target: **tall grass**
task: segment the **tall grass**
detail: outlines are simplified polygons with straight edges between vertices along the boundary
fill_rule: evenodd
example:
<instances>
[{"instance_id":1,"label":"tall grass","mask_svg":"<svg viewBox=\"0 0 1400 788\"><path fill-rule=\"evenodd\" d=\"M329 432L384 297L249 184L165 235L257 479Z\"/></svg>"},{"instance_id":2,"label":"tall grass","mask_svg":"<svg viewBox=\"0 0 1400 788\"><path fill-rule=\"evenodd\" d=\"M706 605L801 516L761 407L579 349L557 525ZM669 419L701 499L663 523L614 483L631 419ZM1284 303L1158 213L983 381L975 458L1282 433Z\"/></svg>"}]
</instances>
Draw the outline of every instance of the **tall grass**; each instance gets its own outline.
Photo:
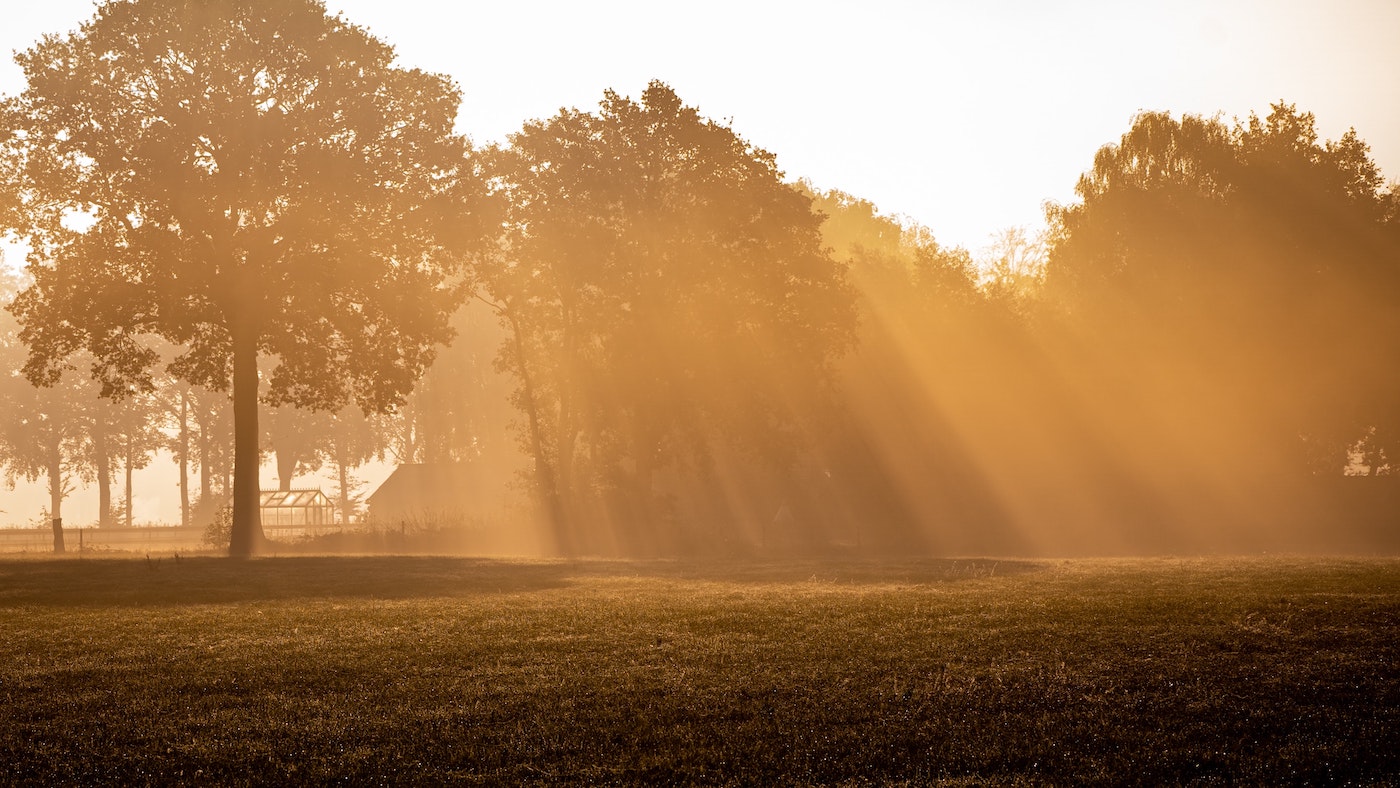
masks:
<instances>
[{"instance_id":1,"label":"tall grass","mask_svg":"<svg viewBox=\"0 0 1400 788\"><path fill-rule=\"evenodd\" d=\"M0 561L0 755L10 781L35 784L204 782L794 784L803 783L1280 783L1400 780L1400 642L1400 561L1299 559L1030 562L961 561L749 563L519 562L429 558L282 558L253 561L151 559Z\"/></svg>"}]
</instances>

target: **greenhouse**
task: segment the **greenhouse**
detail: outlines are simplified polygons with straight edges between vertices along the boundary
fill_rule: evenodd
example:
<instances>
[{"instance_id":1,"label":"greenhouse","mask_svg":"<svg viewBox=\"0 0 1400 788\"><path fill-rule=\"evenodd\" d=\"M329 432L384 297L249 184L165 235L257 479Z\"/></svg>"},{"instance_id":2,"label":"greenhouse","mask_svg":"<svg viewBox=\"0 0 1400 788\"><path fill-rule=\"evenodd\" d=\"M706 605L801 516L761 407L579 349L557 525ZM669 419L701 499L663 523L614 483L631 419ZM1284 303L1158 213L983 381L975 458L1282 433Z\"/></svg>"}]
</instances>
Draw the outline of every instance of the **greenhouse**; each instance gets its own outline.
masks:
<instances>
[{"instance_id":1,"label":"greenhouse","mask_svg":"<svg viewBox=\"0 0 1400 788\"><path fill-rule=\"evenodd\" d=\"M264 528L279 529L310 529L335 525L335 507L328 497L318 489L264 491L260 493L261 520Z\"/></svg>"}]
</instances>

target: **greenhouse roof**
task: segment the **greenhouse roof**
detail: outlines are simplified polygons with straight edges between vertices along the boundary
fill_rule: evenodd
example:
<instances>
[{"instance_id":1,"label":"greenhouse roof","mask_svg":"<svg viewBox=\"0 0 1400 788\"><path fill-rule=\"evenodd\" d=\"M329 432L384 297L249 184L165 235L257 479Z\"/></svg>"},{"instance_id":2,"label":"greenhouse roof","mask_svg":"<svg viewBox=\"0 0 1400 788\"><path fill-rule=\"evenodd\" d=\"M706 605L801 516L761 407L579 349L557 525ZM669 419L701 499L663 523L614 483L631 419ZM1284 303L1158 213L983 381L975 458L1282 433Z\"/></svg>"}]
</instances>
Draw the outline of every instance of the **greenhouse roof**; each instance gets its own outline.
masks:
<instances>
[{"instance_id":1,"label":"greenhouse roof","mask_svg":"<svg viewBox=\"0 0 1400 788\"><path fill-rule=\"evenodd\" d=\"M300 508L330 505L330 500L318 489L303 489L299 490L284 490L260 491L260 507L265 508Z\"/></svg>"}]
</instances>

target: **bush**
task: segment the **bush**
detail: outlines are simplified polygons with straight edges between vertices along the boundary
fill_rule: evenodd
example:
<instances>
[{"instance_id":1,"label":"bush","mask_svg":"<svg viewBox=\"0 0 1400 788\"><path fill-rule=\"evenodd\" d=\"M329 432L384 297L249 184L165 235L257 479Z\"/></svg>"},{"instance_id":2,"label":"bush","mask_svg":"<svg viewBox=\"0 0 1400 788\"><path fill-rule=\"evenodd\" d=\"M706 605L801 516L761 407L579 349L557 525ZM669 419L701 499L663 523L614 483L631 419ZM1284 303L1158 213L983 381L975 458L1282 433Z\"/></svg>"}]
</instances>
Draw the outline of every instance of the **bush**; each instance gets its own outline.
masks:
<instances>
[{"instance_id":1,"label":"bush","mask_svg":"<svg viewBox=\"0 0 1400 788\"><path fill-rule=\"evenodd\" d=\"M231 506L223 505L214 511L212 518L205 528L203 536L203 543L212 548L220 550L227 550L230 544L233 519L233 511Z\"/></svg>"}]
</instances>

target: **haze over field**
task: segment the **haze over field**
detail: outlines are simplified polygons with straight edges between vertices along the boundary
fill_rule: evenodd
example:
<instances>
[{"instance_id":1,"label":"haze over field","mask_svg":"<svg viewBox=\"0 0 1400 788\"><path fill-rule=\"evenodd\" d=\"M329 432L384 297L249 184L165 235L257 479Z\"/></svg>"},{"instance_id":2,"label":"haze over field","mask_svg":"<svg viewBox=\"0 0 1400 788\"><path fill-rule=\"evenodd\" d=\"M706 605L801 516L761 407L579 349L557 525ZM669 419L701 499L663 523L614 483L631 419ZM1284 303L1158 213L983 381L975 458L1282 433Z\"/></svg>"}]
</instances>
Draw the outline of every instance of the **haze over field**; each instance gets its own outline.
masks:
<instances>
[{"instance_id":1,"label":"haze over field","mask_svg":"<svg viewBox=\"0 0 1400 788\"><path fill-rule=\"evenodd\" d=\"M558 553L649 554L772 546L1035 552L1381 548L1395 540L1381 525L1400 499L1391 480L1400 446L1400 196L1389 181L1400 165L1399 59L1385 32L1400 29L1400 7L1380 2L1328 6L1186 3L1167 11L1109 4L905 4L711 7L653 12L637 4L469 6L429 3L113 0L90 28L44 39L0 76L10 134L0 142L0 227L34 243L29 278L6 277L5 364L53 387L37 394L11 376L3 428L6 468L20 487L0 508L26 522L44 505L90 522L97 478L104 526L127 499L125 519L206 520L232 495L234 553L257 551L258 452L267 454L261 487L333 469L343 512L393 463L460 464L492 528L537 529ZM24 51L48 31L73 31L95 6L63 2L9 13L0 44ZM171 496L170 453L184 457L184 501ZM122 405L91 405L98 390L131 394ZM108 485L121 468L133 482L123 498ZM43 498L22 483L57 478Z\"/></svg>"}]
</instances>

